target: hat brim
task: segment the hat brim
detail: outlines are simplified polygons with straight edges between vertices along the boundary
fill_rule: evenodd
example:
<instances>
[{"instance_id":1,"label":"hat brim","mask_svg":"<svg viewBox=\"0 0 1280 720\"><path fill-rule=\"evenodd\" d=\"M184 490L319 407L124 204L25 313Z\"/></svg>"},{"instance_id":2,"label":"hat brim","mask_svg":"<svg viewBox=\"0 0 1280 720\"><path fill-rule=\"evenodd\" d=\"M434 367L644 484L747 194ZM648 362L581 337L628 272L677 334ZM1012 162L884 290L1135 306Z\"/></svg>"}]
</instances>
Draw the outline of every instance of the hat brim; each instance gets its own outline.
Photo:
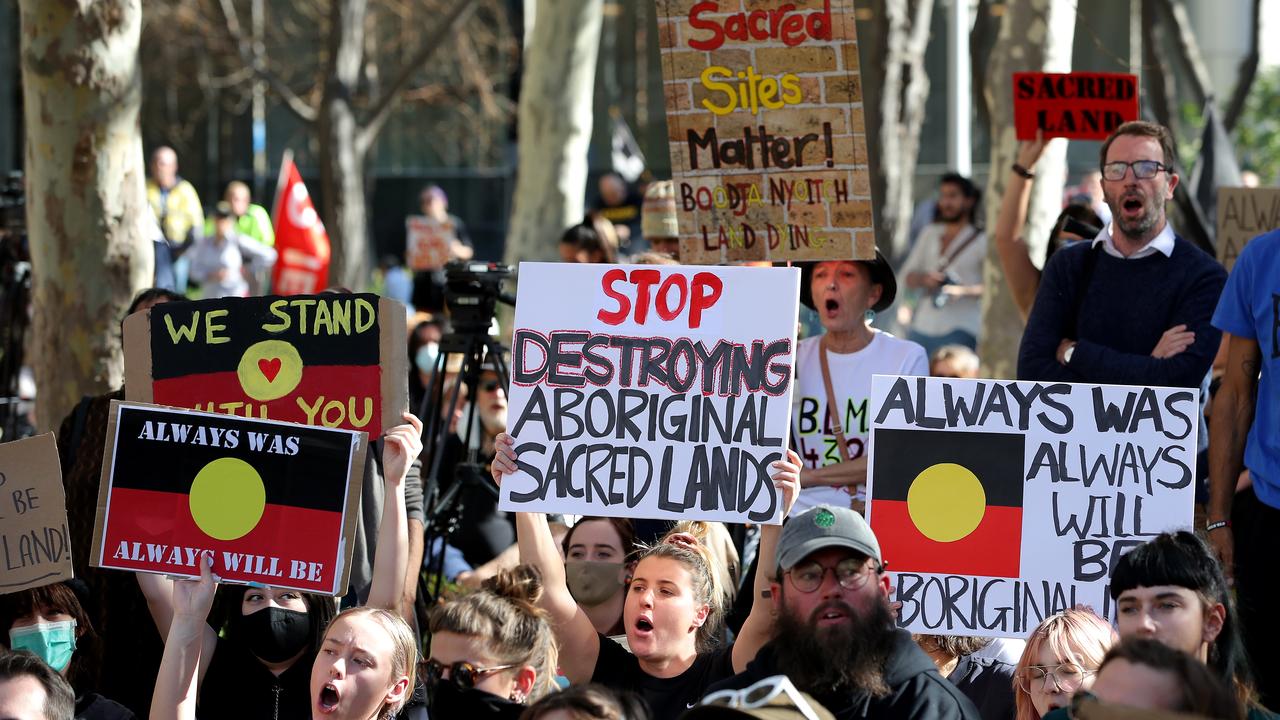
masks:
<instances>
[{"instance_id":1,"label":"hat brim","mask_svg":"<svg viewBox=\"0 0 1280 720\"><path fill-rule=\"evenodd\" d=\"M862 260L856 261L868 267L872 283L880 285L882 289L880 299L870 308L876 312L882 312L891 306L896 299L897 285L894 270L882 252L877 247L875 260ZM811 284L813 271L819 261L806 261L794 264L801 269L800 301L807 307L816 310L812 296Z\"/></svg>"}]
</instances>

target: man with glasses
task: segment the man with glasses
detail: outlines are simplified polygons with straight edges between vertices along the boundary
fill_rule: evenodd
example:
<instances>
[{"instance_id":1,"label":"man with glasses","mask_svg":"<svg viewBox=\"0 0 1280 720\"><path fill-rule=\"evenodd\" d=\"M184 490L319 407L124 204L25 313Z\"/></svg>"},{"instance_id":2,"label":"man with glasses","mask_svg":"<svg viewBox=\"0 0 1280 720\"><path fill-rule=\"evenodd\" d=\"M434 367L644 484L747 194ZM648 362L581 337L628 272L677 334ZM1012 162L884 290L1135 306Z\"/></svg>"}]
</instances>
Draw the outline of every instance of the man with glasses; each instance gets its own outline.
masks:
<instances>
[{"instance_id":1,"label":"man with glasses","mask_svg":"<svg viewBox=\"0 0 1280 720\"><path fill-rule=\"evenodd\" d=\"M1112 213L1112 221L1092 242L1067 245L1054 254L1046 266L1022 340L1018 365L1019 380L1083 382L1184 387L1200 387L1219 347L1220 333L1209 323L1227 274L1213 258L1176 235L1168 222L1165 208L1179 180L1172 166L1176 154L1169 129L1151 122L1130 122L1121 126L1104 142L1100 153L1103 195Z\"/></svg>"},{"instance_id":2,"label":"man with glasses","mask_svg":"<svg viewBox=\"0 0 1280 720\"><path fill-rule=\"evenodd\" d=\"M811 695L840 720L859 718L979 718L974 705L939 674L933 662L919 649L908 632L897 628L888 601L890 584L877 539L862 516L847 507L821 504L791 518L784 527L777 549L778 567L769 593L777 608L773 640L762 648L744 672L709 688L708 696L725 689L743 689L768 677L784 673L798 689Z\"/></svg>"}]
</instances>

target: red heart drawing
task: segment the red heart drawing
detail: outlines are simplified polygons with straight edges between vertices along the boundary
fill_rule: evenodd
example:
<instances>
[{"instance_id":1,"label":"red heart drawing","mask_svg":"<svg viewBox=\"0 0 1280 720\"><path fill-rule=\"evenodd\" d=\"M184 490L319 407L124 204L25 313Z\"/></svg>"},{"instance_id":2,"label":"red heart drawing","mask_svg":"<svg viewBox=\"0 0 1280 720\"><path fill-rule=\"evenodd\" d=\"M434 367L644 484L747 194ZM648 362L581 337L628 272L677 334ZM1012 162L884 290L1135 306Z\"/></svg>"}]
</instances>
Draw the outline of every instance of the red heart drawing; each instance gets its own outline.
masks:
<instances>
[{"instance_id":1,"label":"red heart drawing","mask_svg":"<svg viewBox=\"0 0 1280 720\"><path fill-rule=\"evenodd\" d=\"M280 371L282 362L279 357L270 359L259 359L258 366L263 375L269 382L273 382Z\"/></svg>"}]
</instances>

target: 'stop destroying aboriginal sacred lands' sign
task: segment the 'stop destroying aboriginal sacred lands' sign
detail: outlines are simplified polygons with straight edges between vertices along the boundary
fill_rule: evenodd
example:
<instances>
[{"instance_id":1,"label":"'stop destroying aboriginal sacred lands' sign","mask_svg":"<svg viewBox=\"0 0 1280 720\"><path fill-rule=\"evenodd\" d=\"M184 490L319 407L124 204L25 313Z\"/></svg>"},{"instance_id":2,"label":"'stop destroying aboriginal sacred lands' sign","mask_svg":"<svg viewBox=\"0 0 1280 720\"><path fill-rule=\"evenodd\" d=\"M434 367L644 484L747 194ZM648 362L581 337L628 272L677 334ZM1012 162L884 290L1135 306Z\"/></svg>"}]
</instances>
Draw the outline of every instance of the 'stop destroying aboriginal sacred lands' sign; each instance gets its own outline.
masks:
<instances>
[{"instance_id":1,"label":"'stop destroying aboriginal sacred lands' sign","mask_svg":"<svg viewBox=\"0 0 1280 720\"><path fill-rule=\"evenodd\" d=\"M1046 616L1083 604L1112 619L1115 613L1107 591L1110 573L1120 555L1161 532L1192 527L1198 407L1197 389L877 376L872 381L872 426L867 515L892 572L893 599L902 602L898 622L915 633L1025 638Z\"/></svg>"},{"instance_id":2,"label":"'stop destroying aboriginal sacred lands' sign","mask_svg":"<svg viewBox=\"0 0 1280 720\"><path fill-rule=\"evenodd\" d=\"M126 396L128 400L259 418L365 431L374 439L398 423L407 407L407 358L403 350L407 318L401 304L369 294L327 293L313 296L230 298L165 303L132 315L125 320Z\"/></svg>"},{"instance_id":3,"label":"'stop destroying aboriginal sacred lands' sign","mask_svg":"<svg viewBox=\"0 0 1280 720\"><path fill-rule=\"evenodd\" d=\"M771 463L785 456L790 416L799 279L799 269L522 263L512 353L509 422L520 469L502 482L500 509L641 518L697 519L763 523L781 523L781 502L771 479Z\"/></svg>"},{"instance_id":4,"label":"'stop destroying aboriginal sacred lands' sign","mask_svg":"<svg viewBox=\"0 0 1280 720\"><path fill-rule=\"evenodd\" d=\"M874 233L853 0L713 0L691 3L687 0L659 0L659 27L669 139L680 220L681 262L703 264L752 260L871 259L874 255Z\"/></svg>"}]
</instances>

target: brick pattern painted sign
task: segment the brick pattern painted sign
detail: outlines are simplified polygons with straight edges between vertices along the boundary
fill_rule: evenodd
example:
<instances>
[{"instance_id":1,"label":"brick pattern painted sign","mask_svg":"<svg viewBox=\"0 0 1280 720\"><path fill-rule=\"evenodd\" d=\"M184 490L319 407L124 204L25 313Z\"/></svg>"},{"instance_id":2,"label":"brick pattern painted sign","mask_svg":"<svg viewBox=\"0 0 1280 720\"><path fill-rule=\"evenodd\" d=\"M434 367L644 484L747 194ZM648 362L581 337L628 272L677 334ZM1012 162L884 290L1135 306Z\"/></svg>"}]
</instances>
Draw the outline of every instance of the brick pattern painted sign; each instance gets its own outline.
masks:
<instances>
[{"instance_id":1,"label":"brick pattern painted sign","mask_svg":"<svg viewBox=\"0 0 1280 720\"><path fill-rule=\"evenodd\" d=\"M680 224L682 262L707 264L734 261L841 259L874 258L874 233L857 39L853 0L659 0L659 27L669 139Z\"/></svg>"}]
</instances>

